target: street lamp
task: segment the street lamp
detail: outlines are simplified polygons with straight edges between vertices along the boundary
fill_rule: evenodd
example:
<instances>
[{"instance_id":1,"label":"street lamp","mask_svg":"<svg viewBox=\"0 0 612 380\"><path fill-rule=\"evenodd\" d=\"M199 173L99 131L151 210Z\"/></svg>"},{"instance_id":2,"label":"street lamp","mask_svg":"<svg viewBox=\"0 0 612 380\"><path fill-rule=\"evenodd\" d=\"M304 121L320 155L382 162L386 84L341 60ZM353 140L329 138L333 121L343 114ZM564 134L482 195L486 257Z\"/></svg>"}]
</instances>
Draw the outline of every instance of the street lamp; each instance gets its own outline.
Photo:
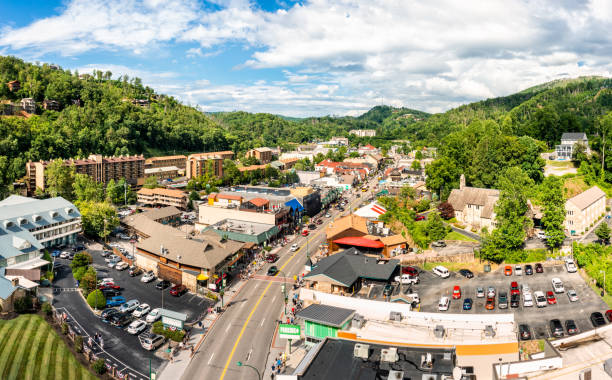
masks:
<instances>
[{"instance_id":1,"label":"street lamp","mask_svg":"<svg viewBox=\"0 0 612 380\"><path fill-rule=\"evenodd\" d=\"M281 270L278 270L277 274L274 276L278 276L279 272L283 274L283 279L284 281L281 287L281 290L284 296L284 311L285 317L287 314L287 303L288 299L287 298L286 279L286 273Z\"/></svg>"},{"instance_id":2,"label":"street lamp","mask_svg":"<svg viewBox=\"0 0 612 380\"><path fill-rule=\"evenodd\" d=\"M239 361L236 363L238 367L243 367L241 366L252 368L257 374L259 380L263 380L262 379L261 375L259 371L256 367L246 364L245 364L240 361Z\"/></svg>"}]
</instances>

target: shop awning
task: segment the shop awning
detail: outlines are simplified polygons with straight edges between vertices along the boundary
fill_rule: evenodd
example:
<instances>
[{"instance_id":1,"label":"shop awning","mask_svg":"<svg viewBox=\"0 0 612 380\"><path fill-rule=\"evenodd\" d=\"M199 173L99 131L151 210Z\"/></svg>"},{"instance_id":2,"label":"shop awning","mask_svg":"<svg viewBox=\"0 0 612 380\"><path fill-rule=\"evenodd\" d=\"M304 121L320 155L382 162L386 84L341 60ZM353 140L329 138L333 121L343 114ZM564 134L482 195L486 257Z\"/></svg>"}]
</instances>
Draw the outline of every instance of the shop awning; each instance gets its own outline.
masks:
<instances>
[{"instance_id":1,"label":"shop awning","mask_svg":"<svg viewBox=\"0 0 612 380\"><path fill-rule=\"evenodd\" d=\"M377 240L372 240L361 237L346 237L332 241L337 244L356 246L368 248L384 248L384 244Z\"/></svg>"},{"instance_id":2,"label":"shop awning","mask_svg":"<svg viewBox=\"0 0 612 380\"><path fill-rule=\"evenodd\" d=\"M205 281L209 279L209 276L206 275L202 273L201 273L197 276L197 280L200 281Z\"/></svg>"}]
</instances>

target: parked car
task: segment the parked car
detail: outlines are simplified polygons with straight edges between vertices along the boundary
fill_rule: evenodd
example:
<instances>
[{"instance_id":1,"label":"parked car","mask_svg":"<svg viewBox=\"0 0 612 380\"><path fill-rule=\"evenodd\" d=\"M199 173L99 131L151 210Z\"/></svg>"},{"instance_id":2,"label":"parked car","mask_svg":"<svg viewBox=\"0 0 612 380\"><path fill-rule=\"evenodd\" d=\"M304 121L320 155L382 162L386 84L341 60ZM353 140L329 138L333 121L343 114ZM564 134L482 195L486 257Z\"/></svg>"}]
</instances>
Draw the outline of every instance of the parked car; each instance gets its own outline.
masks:
<instances>
[{"instance_id":1,"label":"parked car","mask_svg":"<svg viewBox=\"0 0 612 380\"><path fill-rule=\"evenodd\" d=\"M514 270L515 274L515 275L520 276L522 276L522 267L520 265L516 265Z\"/></svg>"},{"instance_id":2,"label":"parked car","mask_svg":"<svg viewBox=\"0 0 612 380\"><path fill-rule=\"evenodd\" d=\"M108 323L110 322L110 318L115 314L119 313L119 311L117 309L113 308L109 308L102 311L102 312L100 316L101 320L106 323Z\"/></svg>"},{"instance_id":3,"label":"parked car","mask_svg":"<svg viewBox=\"0 0 612 380\"><path fill-rule=\"evenodd\" d=\"M551 319L549 323L552 336L556 337L558 338L563 336L564 332L563 327L559 319Z\"/></svg>"},{"instance_id":4,"label":"parked car","mask_svg":"<svg viewBox=\"0 0 612 380\"><path fill-rule=\"evenodd\" d=\"M531 293L529 292L524 292L523 295L523 306L526 307L532 307L533 305L533 298Z\"/></svg>"},{"instance_id":5,"label":"parked car","mask_svg":"<svg viewBox=\"0 0 612 380\"><path fill-rule=\"evenodd\" d=\"M59 250L53 250L51 254L52 257L60 257L61 253L61 251Z\"/></svg>"},{"instance_id":6,"label":"parked car","mask_svg":"<svg viewBox=\"0 0 612 380\"><path fill-rule=\"evenodd\" d=\"M145 319L146 322L149 323L153 323L156 321L161 318L160 308L155 308L148 313Z\"/></svg>"},{"instance_id":7,"label":"parked car","mask_svg":"<svg viewBox=\"0 0 612 380\"><path fill-rule=\"evenodd\" d=\"M111 299L107 299L106 304L107 307L113 307L120 306L126 302L126 299L122 296L116 296L114 297L109 298Z\"/></svg>"},{"instance_id":8,"label":"parked car","mask_svg":"<svg viewBox=\"0 0 612 380\"><path fill-rule=\"evenodd\" d=\"M554 291L547 291L546 293L546 297L548 304L555 304L557 303L556 298L553 292Z\"/></svg>"},{"instance_id":9,"label":"parked car","mask_svg":"<svg viewBox=\"0 0 612 380\"><path fill-rule=\"evenodd\" d=\"M476 290L476 297L479 298L484 298L485 294L484 288L480 287L477 287Z\"/></svg>"},{"instance_id":10,"label":"parked car","mask_svg":"<svg viewBox=\"0 0 612 380\"><path fill-rule=\"evenodd\" d=\"M494 287L490 286L487 289L487 297L490 298L494 298L496 294L496 291Z\"/></svg>"},{"instance_id":11,"label":"parked car","mask_svg":"<svg viewBox=\"0 0 612 380\"><path fill-rule=\"evenodd\" d=\"M112 261L107 264L108 267L111 268L112 268L121 261L118 257L117 259Z\"/></svg>"},{"instance_id":12,"label":"parked car","mask_svg":"<svg viewBox=\"0 0 612 380\"><path fill-rule=\"evenodd\" d=\"M577 271L577 268L573 260L569 258L565 260L565 266L568 273L573 273Z\"/></svg>"},{"instance_id":13,"label":"parked car","mask_svg":"<svg viewBox=\"0 0 612 380\"><path fill-rule=\"evenodd\" d=\"M275 254L268 254L266 257L266 262L271 263L273 263L277 261L279 257Z\"/></svg>"},{"instance_id":14,"label":"parked car","mask_svg":"<svg viewBox=\"0 0 612 380\"><path fill-rule=\"evenodd\" d=\"M612 310L607 310L605 313L605 315L609 322L612 322Z\"/></svg>"},{"instance_id":15,"label":"parked car","mask_svg":"<svg viewBox=\"0 0 612 380\"><path fill-rule=\"evenodd\" d=\"M448 297L444 296L440 298L438 308L439 311L447 311L449 308L450 304L450 300Z\"/></svg>"},{"instance_id":16,"label":"parked car","mask_svg":"<svg viewBox=\"0 0 612 380\"><path fill-rule=\"evenodd\" d=\"M133 266L130 266L128 270L128 274L132 277L138 276L138 275L142 273L142 271L141 269L137 267L132 265Z\"/></svg>"},{"instance_id":17,"label":"parked car","mask_svg":"<svg viewBox=\"0 0 612 380\"><path fill-rule=\"evenodd\" d=\"M569 297L570 302L575 302L579 300L579 298L575 290L571 289L567 291L568 299Z\"/></svg>"},{"instance_id":18,"label":"parked car","mask_svg":"<svg viewBox=\"0 0 612 380\"><path fill-rule=\"evenodd\" d=\"M291 248L290 249L291 252L293 252L297 251L299 247L298 248L298 244L292 244Z\"/></svg>"},{"instance_id":19,"label":"parked car","mask_svg":"<svg viewBox=\"0 0 612 380\"><path fill-rule=\"evenodd\" d=\"M471 298L465 298L463 304L463 310L471 310L473 305L473 302Z\"/></svg>"},{"instance_id":20,"label":"parked car","mask_svg":"<svg viewBox=\"0 0 612 380\"><path fill-rule=\"evenodd\" d=\"M396 281L394 282L399 282L402 284L418 284L419 282L419 278L418 276L414 276L407 274L403 274L400 276L395 276L394 280Z\"/></svg>"},{"instance_id":21,"label":"parked car","mask_svg":"<svg viewBox=\"0 0 612 380\"><path fill-rule=\"evenodd\" d=\"M155 285L156 289L161 290L165 289L171 286L171 284L169 281L165 280L161 280Z\"/></svg>"},{"instance_id":22,"label":"parked car","mask_svg":"<svg viewBox=\"0 0 612 380\"><path fill-rule=\"evenodd\" d=\"M606 322L601 312L594 312L590 315L590 319L592 323L595 328L605 325L606 325Z\"/></svg>"},{"instance_id":23,"label":"parked car","mask_svg":"<svg viewBox=\"0 0 612 380\"><path fill-rule=\"evenodd\" d=\"M104 284L99 286L98 288L103 291L103 290L110 289L117 290L121 290L121 288L120 286L113 283L106 283Z\"/></svg>"},{"instance_id":24,"label":"parked car","mask_svg":"<svg viewBox=\"0 0 612 380\"><path fill-rule=\"evenodd\" d=\"M531 264L527 264L526 266L525 264L525 275L533 275L534 271L533 273L533 268Z\"/></svg>"},{"instance_id":25,"label":"parked car","mask_svg":"<svg viewBox=\"0 0 612 380\"><path fill-rule=\"evenodd\" d=\"M405 266L403 267L402 268L402 274L407 274L411 276L419 276L419 273L418 268L410 266Z\"/></svg>"},{"instance_id":26,"label":"parked car","mask_svg":"<svg viewBox=\"0 0 612 380\"><path fill-rule=\"evenodd\" d=\"M105 262L108 263L112 262L113 261L118 261L120 260L119 256L112 254L105 258Z\"/></svg>"},{"instance_id":27,"label":"parked car","mask_svg":"<svg viewBox=\"0 0 612 380\"><path fill-rule=\"evenodd\" d=\"M437 248L441 248L446 247L446 243L443 241L435 241L431 243L431 246Z\"/></svg>"},{"instance_id":28,"label":"parked car","mask_svg":"<svg viewBox=\"0 0 612 380\"><path fill-rule=\"evenodd\" d=\"M493 310L495 307L495 298L493 297L488 297L485 304L485 309L488 310Z\"/></svg>"},{"instance_id":29,"label":"parked car","mask_svg":"<svg viewBox=\"0 0 612 380\"><path fill-rule=\"evenodd\" d=\"M520 295L520 292L518 284L516 281L512 281L510 285L510 294L512 295L516 294Z\"/></svg>"},{"instance_id":30,"label":"parked car","mask_svg":"<svg viewBox=\"0 0 612 380\"><path fill-rule=\"evenodd\" d=\"M546 307L547 303L546 297L542 291L537 291L535 292L534 293L534 297L538 308L545 307Z\"/></svg>"},{"instance_id":31,"label":"parked car","mask_svg":"<svg viewBox=\"0 0 612 380\"><path fill-rule=\"evenodd\" d=\"M511 276L512 274L512 267L508 265L509 266L505 266L504 271L504 275L507 276Z\"/></svg>"},{"instance_id":32,"label":"parked car","mask_svg":"<svg viewBox=\"0 0 612 380\"><path fill-rule=\"evenodd\" d=\"M386 284L383 290L383 294L385 297L389 297L393 293L394 287L394 286L390 284Z\"/></svg>"},{"instance_id":33,"label":"parked car","mask_svg":"<svg viewBox=\"0 0 612 380\"><path fill-rule=\"evenodd\" d=\"M128 326L127 331L129 334L136 335L140 333L146 329L147 325L144 321L139 319L134 321Z\"/></svg>"},{"instance_id":34,"label":"parked car","mask_svg":"<svg viewBox=\"0 0 612 380\"><path fill-rule=\"evenodd\" d=\"M309 235L309 231L306 229L304 229L301 234L301 235L305 237Z\"/></svg>"},{"instance_id":35,"label":"parked car","mask_svg":"<svg viewBox=\"0 0 612 380\"><path fill-rule=\"evenodd\" d=\"M140 304L141 303L137 300L133 299L133 300L128 301L120 306L119 309L120 312L131 312L135 310Z\"/></svg>"},{"instance_id":36,"label":"parked car","mask_svg":"<svg viewBox=\"0 0 612 380\"><path fill-rule=\"evenodd\" d=\"M267 276L275 276L278 272L279 271L277 267L276 266L272 266L268 269L267 274Z\"/></svg>"},{"instance_id":37,"label":"parked car","mask_svg":"<svg viewBox=\"0 0 612 380\"><path fill-rule=\"evenodd\" d=\"M178 297L186 293L189 290L183 285L174 285L170 290L170 294L174 296Z\"/></svg>"},{"instance_id":38,"label":"parked car","mask_svg":"<svg viewBox=\"0 0 612 380\"><path fill-rule=\"evenodd\" d=\"M536 235L539 239L543 239L541 240L547 239L547 237L545 233L546 232L540 231L538 231Z\"/></svg>"},{"instance_id":39,"label":"parked car","mask_svg":"<svg viewBox=\"0 0 612 380\"><path fill-rule=\"evenodd\" d=\"M508 300L507 293L505 292L500 291L498 299L498 308L501 309L507 309L508 307Z\"/></svg>"},{"instance_id":40,"label":"parked car","mask_svg":"<svg viewBox=\"0 0 612 380\"><path fill-rule=\"evenodd\" d=\"M321 219L317 219L315 223L318 225L319 225L323 224L323 220Z\"/></svg>"},{"instance_id":41,"label":"parked car","mask_svg":"<svg viewBox=\"0 0 612 380\"><path fill-rule=\"evenodd\" d=\"M461 297L461 290L460 286L456 285L453 289L452 296L453 299L460 299Z\"/></svg>"},{"instance_id":42,"label":"parked car","mask_svg":"<svg viewBox=\"0 0 612 380\"><path fill-rule=\"evenodd\" d=\"M316 224L312 223L308 225L308 229L311 230L315 230L316 228Z\"/></svg>"},{"instance_id":43,"label":"parked car","mask_svg":"<svg viewBox=\"0 0 612 380\"><path fill-rule=\"evenodd\" d=\"M415 221L421 221L426 219L426 216L424 215L417 215L415 219Z\"/></svg>"},{"instance_id":44,"label":"parked car","mask_svg":"<svg viewBox=\"0 0 612 380\"><path fill-rule=\"evenodd\" d=\"M59 257L63 259L68 259L68 258L70 254L69 252L65 251L61 252L61 253Z\"/></svg>"},{"instance_id":45,"label":"parked car","mask_svg":"<svg viewBox=\"0 0 612 380\"><path fill-rule=\"evenodd\" d=\"M526 324L520 324L519 327L519 335L521 340L530 340L531 338L531 332L529 326Z\"/></svg>"},{"instance_id":46,"label":"parked car","mask_svg":"<svg viewBox=\"0 0 612 380\"><path fill-rule=\"evenodd\" d=\"M330 218L331 216L331 214L330 213L326 213L325 216L326 218Z\"/></svg>"},{"instance_id":47,"label":"parked car","mask_svg":"<svg viewBox=\"0 0 612 380\"><path fill-rule=\"evenodd\" d=\"M113 315L110 319L110 324L117 327L124 327L128 325L132 320L131 314L130 313L122 312L117 312L119 313Z\"/></svg>"},{"instance_id":48,"label":"parked car","mask_svg":"<svg viewBox=\"0 0 612 380\"><path fill-rule=\"evenodd\" d=\"M568 335L574 335L578 333L580 331L579 330L574 320L566 320L565 323L565 328L566 330Z\"/></svg>"},{"instance_id":49,"label":"parked car","mask_svg":"<svg viewBox=\"0 0 612 380\"><path fill-rule=\"evenodd\" d=\"M150 351L154 350L160 346L165 342L165 338L160 335L149 333L143 333L138 337L142 347L146 350Z\"/></svg>"},{"instance_id":50,"label":"parked car","mask_svg":"<svg viewBox=\"0 0 612 380\"><path fill-rule=\"evenodd\" d=\"M121 291L114 289L113 289L106 288L101 290L105 298L110 298L121 295Z\"/></svg>"},{"instance_id":51,"label":"parked car","mask_svg":"<svg viewBox=\"0 0 612 380\"><path fill-rule=\"evenodd\" d=\"M142 276L140 281L146 283L153 281L156 277L152 271L148 271Z\"/></svg>"},{"instance_id":52,"label":"parked car","mask_svg":"<svg viewBox=\"0 0 612 380\"><path fill-rule=\"evenodd\" d=\"M144 316L150 311L150 306L147 304L145 303L140 305L133 311L132 315L137 318L140 318Z\"/></svg>"},{"instance_id":53,"label":"parked car","mask_svg":"<svg viewBox=\"0 0 612 380\"><path fill-rule=\"evenodd\" d=\"M97 282L99 283L97 284L101 285L105 285L111 283L111 284L114 283L114 279L112 278L103 278Z\"/></svg>"},{"instance_id":54,"label":"parked car","mask_svg":"<svg viewBox=\"0 0 612 380\"><path fill-rule=\"evenodd\" d=\"M460 269L458 273L463 276L467 278L473 278L474 276L473 272L467 269Z\"/></svg>"},{"instance_id":55,"label":"parked car","mask_svg":"<svg viewBox=\"0 0 612 380\"><path fill-rule=\"evenodd\" d=\"M103 250L100 255L105 258L106 258L112 255L112 252L107 250Z\"/></svg>"},{"instance_id":56,"label":"parked car","mask_svg":"<svg viewBox=\"0 0 612 380\"><path fill-rule=\"evenodd\" d=\"M433 273L442 278L448 278L450 275L450 271L449 273L448 269L443 266L437 266L432 269L432 271Z\"/></svg>"},{"instance_id":57,"label":"parked car","mask_svg":"<svg viewBox=\"0 0 612 380\"><path fill-rule=\"evenodd\" d=\"M118 262L115 266L115 269L119 271L121 271L126 269L130 266L129 265L127 262L121 261L122 262Z\"/></svg>"},{"instance_id":58,"label":"parked car","mask_svg":"<svg viewBox=\"0 0 612 380\"><path fill-rule=\"evenodd\" d=\"M552 285L555 293L562 293L564 292L564 288L563 283L560 279L555 277L551 279Z\"/></svg>"},{"instance_id":59,"label":"parked car","mask_svg":"<svg viewBox=\"0 0 612 380\"><path fill-rule=\"evenodd\" d=\"M512 294L510 300L510 304L511 308L518 308L520 303L520 295L518 294Z\"/></svg>"},{"instance_id":60,"label":"parked car","mask_svg":"<svg viewBox=\"0 0 612 380\"><path fill-rule=\"evenodd\" d=\"M543 273L543 267L541 263L536 263L535 266L535 272L538 273Z\"/></svg>"}]
</instances>

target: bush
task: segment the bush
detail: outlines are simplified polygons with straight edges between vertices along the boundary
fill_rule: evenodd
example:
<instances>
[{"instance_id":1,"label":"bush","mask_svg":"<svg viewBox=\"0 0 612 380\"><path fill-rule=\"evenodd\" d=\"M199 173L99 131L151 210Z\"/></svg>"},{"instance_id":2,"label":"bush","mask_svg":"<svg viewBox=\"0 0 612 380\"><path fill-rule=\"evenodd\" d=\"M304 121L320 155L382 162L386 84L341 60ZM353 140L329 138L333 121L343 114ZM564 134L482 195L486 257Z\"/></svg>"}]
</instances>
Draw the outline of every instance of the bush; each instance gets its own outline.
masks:
<instances>
[{"instance_id":1,"label":"bush","mask_svg":"<svg viewBox=\"0 0 612 380\"><path fill-rule=\"evenodd\" d=\"M80 353L83 349L83 337L80 335L76 335L74 341L74 345L76 352Z\"/></svg>"},{"instance_id":2,"label":"bush","mask_svg":"<svg viewBox=\"0 0 612 380\"><path fill-rule=\"evenodd\" d=\"M28 295L16 300L14 303L14 308L17 313L23 313L31 311L33 307L33 304L32 297Z\"/></svg>"},{"instance_id":3,"label":"bush","mask_svg":"<svg viewBox=\"0 0 612 380\"><path fill-rule=\"evenodd\" d=\"M218 299L218 296L215 294L209 291L208 292L205 296L215 301L219 300Z\"/></svg>"},{"instance_id":4,"label":"bush","mask_svg":"<svg viewBox=\"0 0 612 380\"><path fill-rule=\"evenodd\" d=\"M106 305L106 299L104 295L101 290L97 289L93 291L87 296L87 302L91 308L96 308L100 309L105 307Z\"/></svg>"},{"instance_id":5,"label":"bush","mask_svg":"<svg viewBox=\"0 0 612 380\"><path fill-rule=\"evenodd\" d=\"M153 324L153 333L156 334L161 335L176 342L181 342L185 336L185 332L181 330L173 330L165 329L161 321L158 321Z\"/></svg>"},{"instance_id":6,"label":"bush","mask_svg":"<svg viewBox=\"0 0 612 380\"><path fill-rule=\"evenodd\" d=\"M41 308L42 312L47 316L50 316L52 312L52 308L49 302L44 302Z\"/></svg>"},{"instance_id":7,"label":"bush","mask_svg":"<svg viewBox=\"0 0 612 380\"><path fill-rule=\"evenodd\" d=\"M97 359L92 365L92 369L95 370L93 371L100 375L104 374L106 371L106 367L104 359L100 358L101 359Z\"/></svg>"},{"instance_id":8,"label":"bush","mask_svg":"<svg viewBox=\"0 0 612 380\"><path fill-rule=\"evenodd\" d=\"M68 324L65 322L64 321L61 325L61 330L64 335L66 335L68 332Z\"/></svg>"}]
</instances>

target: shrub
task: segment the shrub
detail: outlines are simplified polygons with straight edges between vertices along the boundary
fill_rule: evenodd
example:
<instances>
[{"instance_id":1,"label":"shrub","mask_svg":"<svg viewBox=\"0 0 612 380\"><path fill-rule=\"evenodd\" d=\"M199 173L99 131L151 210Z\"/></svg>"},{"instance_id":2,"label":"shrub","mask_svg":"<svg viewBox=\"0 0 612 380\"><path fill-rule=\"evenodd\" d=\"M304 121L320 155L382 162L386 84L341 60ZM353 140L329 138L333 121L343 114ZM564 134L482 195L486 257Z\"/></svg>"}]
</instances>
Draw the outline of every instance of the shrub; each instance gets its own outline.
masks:
<instances>
[{"instance_id":1,"label":"shrub","mask_svg":"<svg viewBox=\"0 0 612 380\"><path fill-rule=\"evenodd\" d=\"M97 289L93 291L87 296L87 302L91 308L96 308L100 309L105 307L106 305L106 299L104 295L101 290Z\"/></svg>"},{"instance_id":2,"label":"shrub","mask_svg":"<svg viewBox=\"0 0 612 380\"><path fill-rule=\"evenodd\" d=\"M104 359L100 358L101 359L97 359L92 365L92 369L95 370L93 371L100 375L104 374L106 371L106 367Z\"/></svg>"},{"instance_id":3,"label":"shrub","mask_svg":"<svg viewBox=\"0 0 612 380\"><path fill-rule=\"evenodd\" d=\"M215 294L209 291L208 292L205 296L215 301L219 300L218 299L218 296Z\"/></svg>"},{"instance_id":4,"label":"shrub","mask_svg":"<svg viewBox=\"0 0 612 380\"><path fill-rule=\"evenodd\" d=\"M64 335L66 335L68 332L68 324L64 322L61 325L61 330Z\"/></svg>"},{"instance_id":5,"label":"shrub","mask_svg":"<svg viewBox=\"0 0 612 380\"><path fill-rule=\"evenodd\" d=\"M161 335L176 342L181 342L185 336L185 332L181 330L173 330L165 329L161 321L158 321L153 324L153 333L156 334Z\"/></svg>"},{"instance_id":6,"label":"shrub","mask_svg":"<svg viewBox=\"0 0 612 380\"><path fill-rule=\"evenodd\" d=\"M17 300L14 303L14 308L17 313L23 313L31 311L33 306L32 300L32 296L27 295Z\"/></svg>"},{"instance_id":7,"label":"shrub","mask_svg":"<svg viewBox=\"0 0 612 380\"><path fill-rule=\"evenodd\" d=\"M80 335L76 335L74 341L74 345L76 352L80 353L83 349L83 337Z\"/></svg>"},{"instance_id":8,"label":"shrub","mask_svg":"<svg viewBox=\"0 0 612 380\"><path fill-rule=\"evenodd\" d=\"M49 302L44 302L41 308L41 309L44 314L48 316L50 316L52 312L52 308Z\"/></svg>"}]
</instances>

